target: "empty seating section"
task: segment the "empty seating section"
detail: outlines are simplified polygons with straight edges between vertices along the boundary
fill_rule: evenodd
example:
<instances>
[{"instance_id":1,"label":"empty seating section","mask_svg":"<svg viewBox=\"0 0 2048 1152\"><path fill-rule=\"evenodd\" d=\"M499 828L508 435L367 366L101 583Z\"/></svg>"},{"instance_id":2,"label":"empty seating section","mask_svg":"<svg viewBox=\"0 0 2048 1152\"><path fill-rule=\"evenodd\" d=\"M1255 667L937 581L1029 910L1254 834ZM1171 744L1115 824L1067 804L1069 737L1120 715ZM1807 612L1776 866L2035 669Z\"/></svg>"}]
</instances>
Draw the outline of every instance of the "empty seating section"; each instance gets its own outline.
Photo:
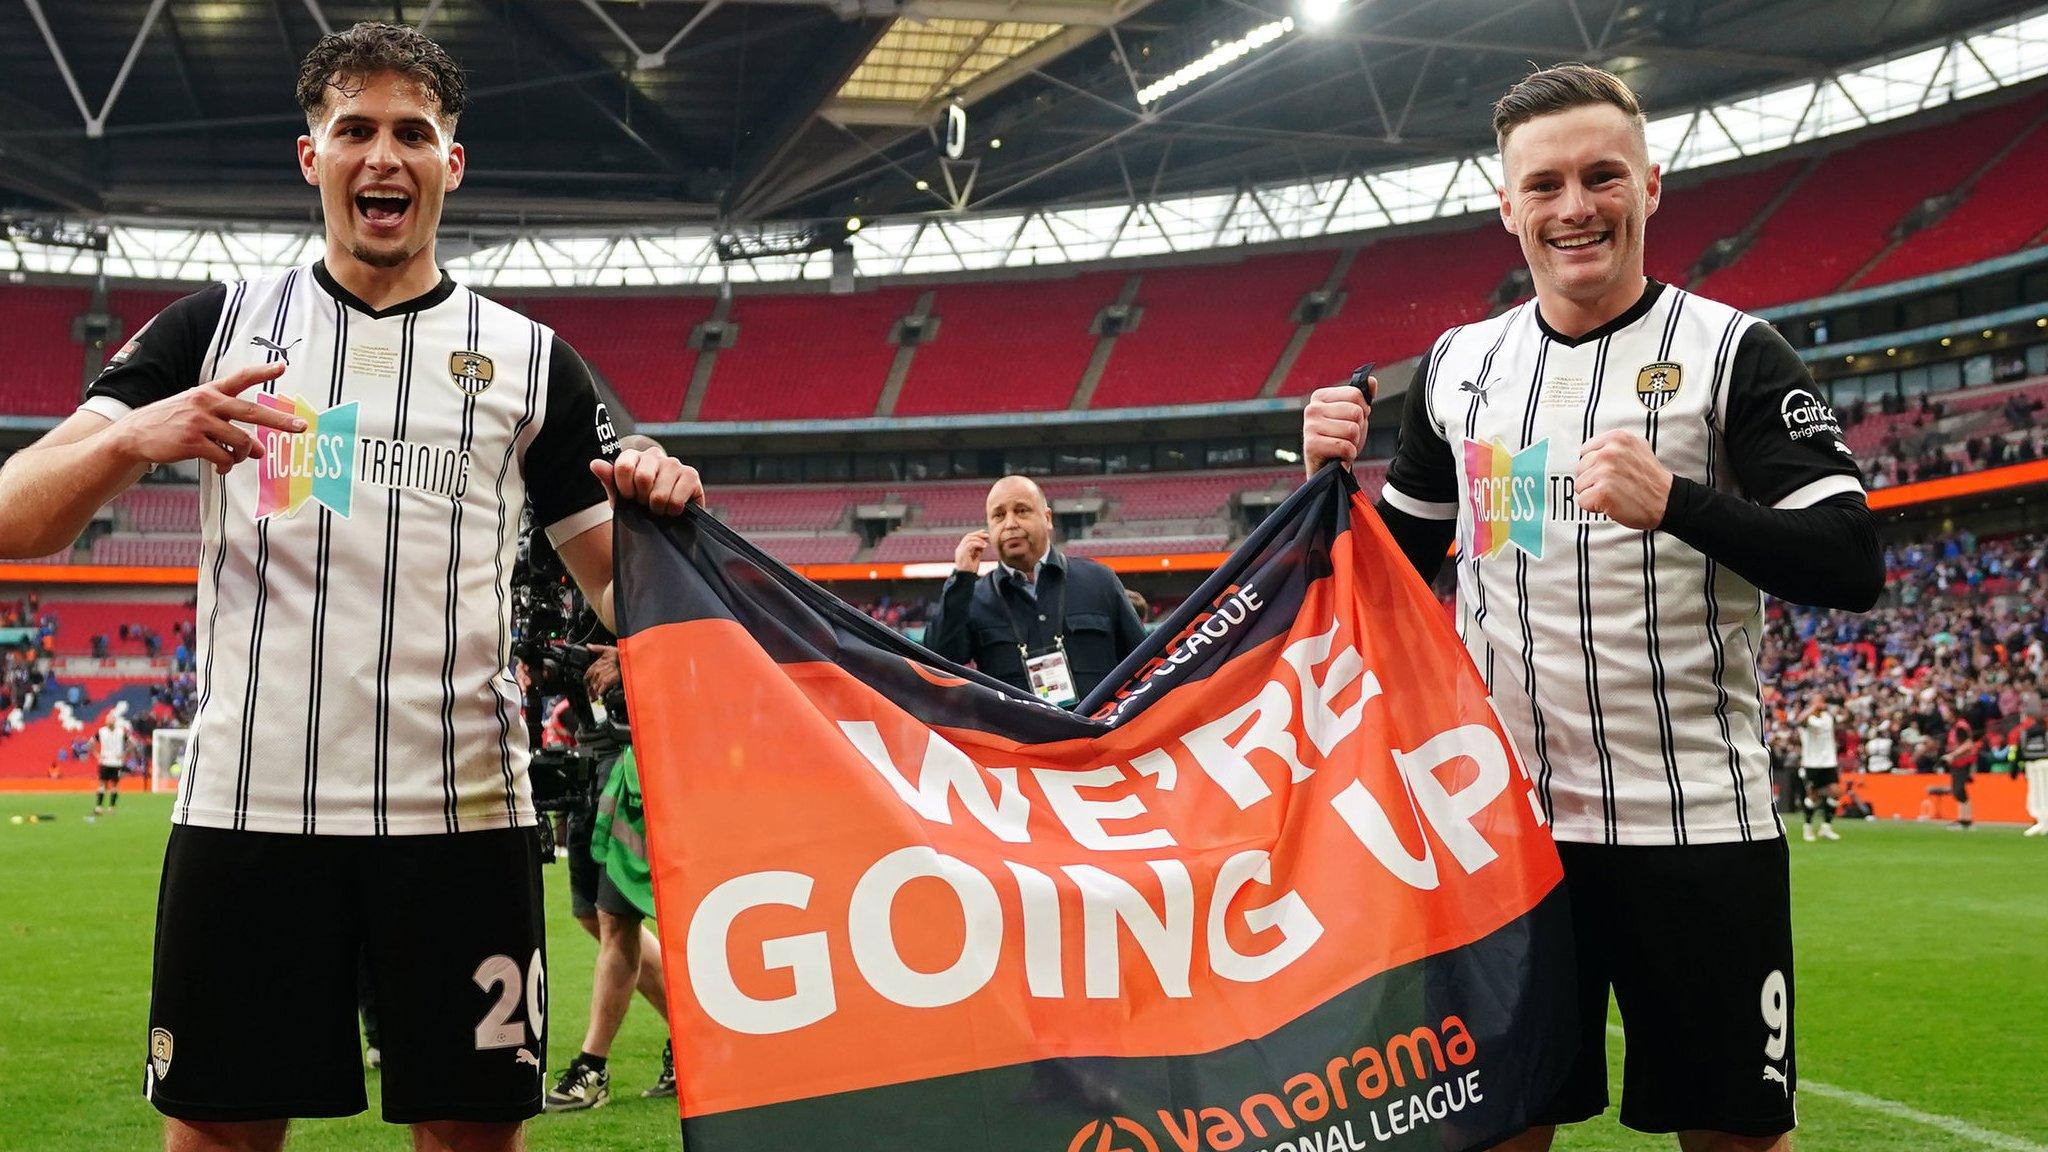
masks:
<instances>
[{"instance_id":1,"label":"empty seating section","mask_svg":"<svg viewBox=\"0 0 2048 1152\"><path fill-rule=\"evenodd\" d=\"M1225 551L1228 547L1228 534L1220 533L1198 535L1095 539L1091 538L1067 542L1063 547L1075 556L1096 557Z\"/></svg>"},{"instance_id":2,"label":"empty seating section","mask_svg":"<svg viewBox=\"0 0 2048 1152\"><path fill-rule=\"evenodd\" d=\"M1723 176L1706 183L1677 188L1666 182L1660 207L1647 225L1646 271L1649 276L1667 283L1686 284L1691 270L1714 242L1742 233L1805 166L1806 160L1785 161L1755 172Z\"/></svg>"},{"instance_id":3,"label":"empty seating section","mask_svg":"<svg viewBox=\"0 0 2048 1152\"><path fill-rule=\"evenodd\" d=\"M192 567L198 564L201 538L197 535L167 535L149 536L113 534L94 541L91 548L91 562L95 564L152 567Z\"/></svg>"},{"instance_id":4,"label":"empty seating section","mask_svg":"<svg viewBox=\"0 0 2048 1152\"><path fill-rule=\"evenodd\" d=\"M517 301L529 315L556 330L602 377L638 421L675 421L680 415L698 355L687 343L692 330L711 315L716 301L709 296L647 296L544 298Z\"/></svg>"},{"instance_id":5,"label":"empty seating section","mask_svg":"<svg viewBox=\"0 0 2048 1152\"><path fill-rule=\"evenodd\" d=\"M116 498L113 506L117 530L141 533L172 533L191 534L199 531L200 501L198 486L193 485L138 485Z\"/></svg>"},{"instance_id":6,"label":"empty seating section","mask_svg":"<svg viewBox=\"0 0 2048 1152\"><path fill-rule=\"evenodd\" d=\"M711 509L723 522L741 532L823 531L841 526L846 521L849 499L845 488L717 486L711 490Z\"/></svg>"},{"instance_id":7,"label":"empty seating section","mask_svg":"<svg viewBox=\"0 0 2048 1152\"><path fill-rule=\"evenodd\" d=\"M729 317L738 324L737 344L717 354L701 414L703 420L761 420L781 418L853 418L873 416L898 347L887 340L894 323L912 310L920 289L890 288L848 295L742 296L735 300Z\"/></svg>"},{"instance_id":8,"label":"empty seating section","mask_svg":"<svg viewBox=\"0 0 2048 1152\"><path fill-rule=\"evenodd\" d=\"M1484 318L1489 312L1489 298L1510 270L1521 264L1516 241L1491 220L1452 232L1397 237L1370 244L1359 252L1344 280L1345 301L1336 316L1316 325L1283 386L1282 394L1299 395L1324 385L1344 382L1355 367L1369 360L1383 365L1425 353L1439 334L1450 327Z\"/></svg>"},{"instance_id":9,"label":"empty seating section","mask_svg":"<svg viewBox=\"0 0 2048 1152\"><path fill-rule=\"evenodd\" d=\"M139 334L163 309L202 285L195 285L190 289L118 289L108 291L107 310L120 321L120 335L106 349L109 356Z\"/></svg>"},{"instance_id":10,"label":"empty seating section","mask_svg":"<svg viewBox=\"0 0 2048 1152\"><path fill-rule=\"evenodd\" d=\"M1907 238L1857 283L1857 287L1868 287L1960 267L2020 250L2048 230L2048 122L2036 125L1973 186L1965 198L1940 220Z\"/></svg>"},{"instance_id":11,"label":"empty seating section","mask_svg":"<svg viewBox=\"0 0 2048 1152\"><path fill-rule=\"evenodd\" d=\"M1328 251L1251 259L1232 265L1146 271L1135 302L1143 309L1137 328L1118 337L1090 406L1096 408L1215 402L1256 397L1294 330L1289 317L1304 295L1322 284L1336 256Z\"/></svg>"},{"instance_id":12,"label":"empty seating section","mask_svg":"<svg viewBox=\"0 0 2048 1152\"><path fill-rule=\"evenodd\" d=\"M1064 409L1069 405L1097 341L1090 329L1099 311L1115 300L1126 278L1123 273L1096 273L1061 279L939 287L932 312L939 320L936 339L918 348L893 413L901 417Z\"/></svg>"},{"instance_id":13,"label":"empty seating section","mask_svg":"<svg viewBox=\"0 0 2048 1152\"><path fill-rule=\"evenodd\" d=\"M91 653L93 636L105 637L110 655L140 655L147 650L141 633L133 628L137 625L157 633L164 653L169 654L178 644L174 625L193 620L193 609L180 602L94 601L66 601L46 603L45 610L57 618L57 629L53 639L55 652L60 655L85 655ZM130 626L130 637L124 640L121 636L122 625Z\"/></svg>"},{"instance_id":14,"label":"empty seating section","mask_svg":"<svg viewBox=\"0 0 2048 1152\"><path fill-rule=\"evenodd\" d=\"M906 563L951 562L961 535L960 531L897 531L883 538L875 547L869 558L879 563Z\"/></svg>"},{"instance_id":15,"label":"empty seating section","mask_svg":"<svg viewBox=\"0 0 2048 1152\"><path fill-rule=\"evenodd\" d=\"M1742 308L1751 309L1825 296L1842 288L1890 243L1892 230L1923 200L1948 192L1980 168L2039 113L2040 97L2000 106L1953 122L1865 140L1824 159L1765 221L1753 244L1731 265L1704 278L1697 286L1703 294Z\"/></svg>"},{"instance_id":16,"label":"empty seating section","mask_svg":"<svg viewBox=\"0 0 2048 1152\"><path fill-rule=\"evenodd\" d=\"M84 289L49 287L13 287L0 290L0 332L7 333L7 355L0 376L0 410L9 415L65 416L75 409L82 395L85 368L84 347L72 339L72 322L89 306L90 294Z\"/></svg>"},{"instance_id":17,"label":"empty seating section","mask_svg":"<svg viewBox=\"0 0 2048 1152\"><path fill-rule=\"evenodd\" d=\"M783 563L790 565L840 563L853 560L862 545L859 535L852 532L827 533L799 535L779 534L751 534L750 541Z\"/></svg>"}]
</instances>

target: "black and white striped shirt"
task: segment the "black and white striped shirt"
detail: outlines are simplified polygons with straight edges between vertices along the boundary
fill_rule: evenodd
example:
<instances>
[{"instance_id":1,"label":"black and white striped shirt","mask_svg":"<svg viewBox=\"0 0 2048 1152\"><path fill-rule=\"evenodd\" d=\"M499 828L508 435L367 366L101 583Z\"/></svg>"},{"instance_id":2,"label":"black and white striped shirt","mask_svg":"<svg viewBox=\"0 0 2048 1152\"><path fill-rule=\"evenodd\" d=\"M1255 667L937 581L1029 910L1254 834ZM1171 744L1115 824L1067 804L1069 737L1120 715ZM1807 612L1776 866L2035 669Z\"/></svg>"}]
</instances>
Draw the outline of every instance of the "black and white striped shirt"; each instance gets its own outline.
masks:
<instances>
[{"instance_id":1,"label":"black and white striped shirt","mask_svg":"<svg viewBox=\"0 0 2048 1152\"><path fill-rule=\"evenodd\" d=\"M1641 301L1613 321L1575 340L1548 329L1534 302L1447 333L1432 347L1406 411L1400 445L1382 499L1409 516L1457 521L1459 614L1462 635L1538 783L1559 840L1617 844L1709 843L1777 836L1756 671L1762 604L1757 587L1668 533L1635 531L1577 507L1573 487L1581 445L1601 432L1624 428L1647 438L1664 466L1701 484L1776 508L1804 508L1863 488L1837 423L1794 351L1766 323L1719 303L1651 281Z\"/></svg>"},{"instance_id":2,"label":"black and white striped shirt","mask_svg":"<svg viewBox=\"0 0 2048 1152\"><path fill-rule=\"evenodd\" d=\"M609 521L609 504L587 464L609 449L610 423L581 360L547 328L447 280L423 297L383 310L370 309L316 263L262 279L216 285L169 306L111 360L82 407L112 418L253 363L286 360L285 373L244 397L297 412L311 426L298 436L258 429L268 453L221 476L204 469L198 612L199 709L173 819L203 826L298 834L391 835L444 833L532 824L518 688L508 672L511 618L508 585L524 503L557 544Z\"/></svg>"}]
</instances>

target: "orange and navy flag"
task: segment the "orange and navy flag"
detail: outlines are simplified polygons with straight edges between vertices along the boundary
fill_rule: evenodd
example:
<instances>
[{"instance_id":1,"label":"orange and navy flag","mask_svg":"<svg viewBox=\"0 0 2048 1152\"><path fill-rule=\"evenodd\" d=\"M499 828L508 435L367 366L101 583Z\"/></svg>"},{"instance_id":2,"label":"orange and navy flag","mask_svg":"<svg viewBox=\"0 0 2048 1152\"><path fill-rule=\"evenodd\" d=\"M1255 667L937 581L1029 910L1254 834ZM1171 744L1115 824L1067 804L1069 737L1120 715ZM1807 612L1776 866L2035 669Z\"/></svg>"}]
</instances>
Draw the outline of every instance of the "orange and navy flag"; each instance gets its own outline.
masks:
<instances>
[{"instance_id":1,"label":"orange and navy flag","mask_svg":"<svg viewBox=\"0 0 2048 1152\"><path fill-rule=\"evenodd\" d=\"M918 648L790 572L699 510L664 521L621 507L616 560L626 677L640 765L677 1066L682 1135L690 1152L818 1149L929 1152L1293 1152L1478 1149L1522 1127L1559 1084L1577 1036L1560 868L1530 779L1450 625L1344 472L1331 468L1300 489L1074 714Z\"/></svg>"}]
</instances>

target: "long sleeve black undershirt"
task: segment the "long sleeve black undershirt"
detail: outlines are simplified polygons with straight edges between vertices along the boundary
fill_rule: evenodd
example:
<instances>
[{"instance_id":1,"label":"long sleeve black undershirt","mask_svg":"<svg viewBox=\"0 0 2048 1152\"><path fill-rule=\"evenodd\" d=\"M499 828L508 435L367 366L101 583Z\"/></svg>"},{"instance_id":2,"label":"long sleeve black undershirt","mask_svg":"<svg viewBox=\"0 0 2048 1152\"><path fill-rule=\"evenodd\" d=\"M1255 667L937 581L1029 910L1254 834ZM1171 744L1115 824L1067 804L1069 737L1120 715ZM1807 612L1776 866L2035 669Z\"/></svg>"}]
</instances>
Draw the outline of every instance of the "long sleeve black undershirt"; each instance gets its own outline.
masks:
<instances>
[{"instance_id":1,"label":"long sleeve black undershirt","mask_svg":"<svg viewBox=\"0 0 2048 1152\"><path fill-rule=\"evenodd\" d=\"M1682 477L1675 477L1661 528L1776 597L1803 605L1863 612L1874 606L1883 591L1884 571L1875 520L1861 495L1839 495L1804 509L1769 509Z\"/></svg>"},{"instance_id":2,"label":"long sleeve black undershirt","mask_svg":"<svg viewBox=\"0 0 2048 1152\"><path fill-rule=\"evenodd\" d=\"M1840 495L1805 509L1770 509L1676 476L1660 530L1680 539L1775 597L1806 605L1863 612L1873 607L1883 590L1883 567L1875 521L1860 496ZM1381 501L1375 507L1403 554L1425 582L1433 581L1441 568L1454 535L1455 521L1417 518Z\"/></svg>"}]
</instances>

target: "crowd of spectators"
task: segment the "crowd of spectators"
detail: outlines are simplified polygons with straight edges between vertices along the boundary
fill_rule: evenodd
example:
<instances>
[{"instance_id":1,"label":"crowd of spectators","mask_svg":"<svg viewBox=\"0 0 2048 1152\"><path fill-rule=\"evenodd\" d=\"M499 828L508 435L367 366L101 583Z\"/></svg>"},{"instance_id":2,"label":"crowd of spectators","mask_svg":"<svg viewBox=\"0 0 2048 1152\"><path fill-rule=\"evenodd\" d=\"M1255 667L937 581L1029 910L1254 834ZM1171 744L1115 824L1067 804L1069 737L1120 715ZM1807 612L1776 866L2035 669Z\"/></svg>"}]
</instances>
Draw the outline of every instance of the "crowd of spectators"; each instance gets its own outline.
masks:
<instances>
[{"instance_id":1,"label":"crowd of spectators","mask_svg":"<svg viewBox=\"0 0 2048 1152\"><path fill-rule=\"evenodd\" d=\"M1953 475L1984 468L2048 459L2048 424L2043 421L2044 400L2015 390L1996 409L1999 422L1959 440L1939 423L1947 414L1944 402L1922 395L1910 404L1890 395L1877 408L1886 416L1910 416L1889 429L1864 465L1870 488L1884 487ZM1869 418L1871 407L1860 399L1844 406L1838 414L1845 428L1852 428Z\"/></svg>"},{"instance_id":2,"label":"crowd of spectators","mask_svg":"<svg viewBox=\"0 0 2048 1152\"><path fill-rule=\"evenodd\" d=\"M1929 542L1897 545L1886 552L1888 591L1884 603L1865 616L1771 603L1760 662L1770 743L1785 763L1799 762L1798 719L1820 699L1835 713L1838 750L1844 770L1874 772L2013 771L2013 731L2029 719L2043 717L2043 682L2048 673L2048 534L2030 534L1989 541L1959 529Z\"/></svg>"}]
</instances>

